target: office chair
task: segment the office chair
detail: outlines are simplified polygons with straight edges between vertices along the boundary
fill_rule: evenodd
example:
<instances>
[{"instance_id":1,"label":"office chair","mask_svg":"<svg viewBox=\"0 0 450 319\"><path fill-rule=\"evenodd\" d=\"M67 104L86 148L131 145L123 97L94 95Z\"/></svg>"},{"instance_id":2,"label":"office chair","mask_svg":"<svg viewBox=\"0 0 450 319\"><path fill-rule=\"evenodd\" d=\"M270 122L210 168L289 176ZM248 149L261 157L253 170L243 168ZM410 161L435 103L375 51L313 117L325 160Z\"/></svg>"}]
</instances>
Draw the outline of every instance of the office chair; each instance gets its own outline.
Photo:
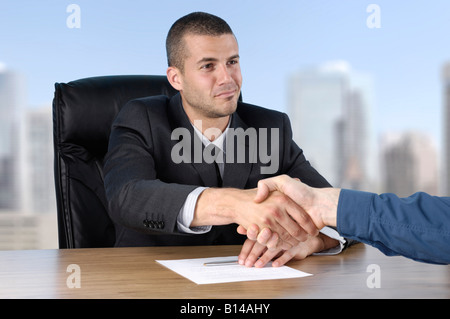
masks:
<instances>
[{"instance_id":1,"label":"office chair","mask_svg":"<svg viewBox=\"0 0 450 319\"><path fill-rule=\"evenodd\" d=\"M129 75L107 76L86 78L66 83L56 83L53 104L54 169L57 209L59 248L70 248L113 247L115 240L115 233L113 224L109 217L102 175L103 160L107 151L110 132L112 123L120 109L130 100L141 97L161 94L171 96L178 93L170 84L165 76Z\"/></svg>"}]
</instances>

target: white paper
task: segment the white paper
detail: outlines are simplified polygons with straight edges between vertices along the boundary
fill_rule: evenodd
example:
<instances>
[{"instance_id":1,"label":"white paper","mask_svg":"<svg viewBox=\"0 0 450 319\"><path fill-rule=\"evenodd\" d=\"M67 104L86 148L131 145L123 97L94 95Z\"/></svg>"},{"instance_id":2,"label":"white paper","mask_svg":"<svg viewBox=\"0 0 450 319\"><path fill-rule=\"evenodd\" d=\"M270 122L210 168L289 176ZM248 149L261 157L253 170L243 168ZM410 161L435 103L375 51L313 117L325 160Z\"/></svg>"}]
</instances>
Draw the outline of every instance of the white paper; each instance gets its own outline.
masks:
<instances>
[{"instance_id":1,"label":"white paper","mask_svg":"<svg viewBox=\"0 0 450 319\"><path fill-rule=\"evenodd\" d=\"M205 266L206 263L221 261L237 261L238 256L230 256L226 257L199 258L193 259L167 260L156 260L157 262L197 284L208 284L245 281L266 280L275 279L298 278L313 275L286 266L274 267L269 263L263 268L248 267L238 264L214 266Z\"/></svg>"}]
</instances>

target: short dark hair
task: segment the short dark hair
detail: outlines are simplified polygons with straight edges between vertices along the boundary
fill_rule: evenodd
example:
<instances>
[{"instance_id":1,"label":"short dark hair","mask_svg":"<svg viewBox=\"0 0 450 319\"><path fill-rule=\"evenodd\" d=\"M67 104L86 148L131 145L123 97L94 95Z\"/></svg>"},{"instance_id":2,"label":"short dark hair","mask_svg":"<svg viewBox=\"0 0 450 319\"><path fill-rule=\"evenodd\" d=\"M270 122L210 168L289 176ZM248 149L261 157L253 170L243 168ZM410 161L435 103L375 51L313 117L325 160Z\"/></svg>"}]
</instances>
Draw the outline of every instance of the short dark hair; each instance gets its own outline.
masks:
<instances>
[{"instance_id":1,"label":"short dark hair","mask_svg":"<svg viewBox=\"0 0 450 319\"><path fill-rule=\"evenodd\" d=\"M225 34L233 34L232 30L228 24L221 18L211 14L203 12L194 12L180 18L173 24L168 33L166 40L166 49L168 65L176 67L183 71L184 67L184 59L186 56L185 49L184 36L188 34L200 35L219 36Z\"/></svg>"}]
</instances>

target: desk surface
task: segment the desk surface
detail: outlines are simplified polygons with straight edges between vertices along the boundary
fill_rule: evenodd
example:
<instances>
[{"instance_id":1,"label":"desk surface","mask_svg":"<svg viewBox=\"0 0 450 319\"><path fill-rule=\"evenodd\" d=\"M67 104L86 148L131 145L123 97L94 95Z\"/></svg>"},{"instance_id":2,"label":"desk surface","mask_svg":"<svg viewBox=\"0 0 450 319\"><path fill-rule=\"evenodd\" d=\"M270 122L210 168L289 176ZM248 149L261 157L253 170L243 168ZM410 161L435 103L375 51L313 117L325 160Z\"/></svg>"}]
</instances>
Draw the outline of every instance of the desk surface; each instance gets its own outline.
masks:
<instances>
[{"instance_id":1,"label":"desk surface","mask_svg":"<svg viewBox=\"0 0 450 319\"><path fill-rule=\"evenodd\" d=\"M387 257L374 248L359 243L336 256L312 256L302 261L292 261L287 265L314 275L302 278L203 285L198 285L164 267L155 261L161 259L178 259L238 255L241 246L171 247L119 248L54 250L0 251L0 299L9 298L94 298L109 299L118 298L215 299L239 299L339 298L450 298L450 266L434 265L416 262L402 257ZM67 279L72 273L66 270L71 263L80 266L80 288L68 288ZM379 279L380 287L369 288L374 278ZM370 267L375 264L378 269Z\"/></svg>"}]
</instances>

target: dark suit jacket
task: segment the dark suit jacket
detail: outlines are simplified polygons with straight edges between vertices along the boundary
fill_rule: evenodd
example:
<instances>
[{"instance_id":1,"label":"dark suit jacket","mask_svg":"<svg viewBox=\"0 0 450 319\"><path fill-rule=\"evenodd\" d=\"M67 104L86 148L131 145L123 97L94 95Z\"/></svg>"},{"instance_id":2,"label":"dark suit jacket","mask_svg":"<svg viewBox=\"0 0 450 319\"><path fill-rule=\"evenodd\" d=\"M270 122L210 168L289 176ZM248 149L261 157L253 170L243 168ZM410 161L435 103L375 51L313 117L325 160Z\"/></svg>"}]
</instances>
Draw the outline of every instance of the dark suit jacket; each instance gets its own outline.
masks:
<instances>
[{"instance_id":1,"label":"dark suit jacket","mask_svg":"<svg viewBox=\"0 0 450 319\"><path fill-rule=\"evenodd\" d=\"M182 106L181 98L179 94L170 99L165 96L150 97L130 101L119 113L113 125L110 139L109 150L105 158L104 171L105 188L111 217L116 227L116 246L194 245L229 244L243 244L245 237L236 233L236 225L214 226L209 233L200 235L189 235L180 233L177 229L177 216L189 193L199 186L217 187L217 179L214 164L200 163L174 163L171 157L172 148L181 141L171 139L171 135L174 130L182 127L189 130L192 142L198 139ZM232 117L230 128L255 129L257 133L262 129L267 129L269 144L271 140L271 128L279 128L279 169L272 175L261 174L261 167L266 167L270 164L261 162L259 155L255 164L247 159L243 164L235 160L231 163L225 163L223 186L243 189L254 188L260 179L282 174L300 178L305 183L315 187L329 187L329 183L313 168L305 158L302 151L293 141L290 123L286 114L239 102L237 110ZM246 151L255 146L247 141L245 147ZM268 144L269 152L272 147Z\"/></svg>"}]
</instances>

